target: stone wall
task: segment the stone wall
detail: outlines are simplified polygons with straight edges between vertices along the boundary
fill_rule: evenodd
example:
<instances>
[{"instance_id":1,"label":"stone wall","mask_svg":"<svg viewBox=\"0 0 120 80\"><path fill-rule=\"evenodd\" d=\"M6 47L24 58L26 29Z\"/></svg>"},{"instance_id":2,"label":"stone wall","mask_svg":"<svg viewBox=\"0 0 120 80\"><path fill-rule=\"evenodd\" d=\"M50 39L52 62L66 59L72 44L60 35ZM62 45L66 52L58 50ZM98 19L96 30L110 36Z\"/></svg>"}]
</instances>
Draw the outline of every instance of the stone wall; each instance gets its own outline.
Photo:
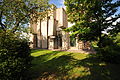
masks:
<instances>
[{"instance_id":1,"label":"stone wall","mask_svg":"<svg viewBox=\"0 0 120 80\"><path fill-rule=\"evenodd\" d=\"M48 17L47 17L42 20L38 20L37 23L35 23L31 25L33 29L33 32L37 35L35 36L34 34L34 38L32 37L30 37L34 39L32 41L33 43L33 45L31 45L35 47L36 44L36 47L42 48L54 49L59 48L64 49L68 49L69 40L68 33L63 31L62 30L62 29L67 28L68 24L67 20L67 16L64 9L63 8L59 8L55 10L54 10L50 12L49 11ZM58 35L58 30L61 30L59 32L61 33L59 34ZM62 36L59 36L60 35Z\"/></svg>"}]
</instances>

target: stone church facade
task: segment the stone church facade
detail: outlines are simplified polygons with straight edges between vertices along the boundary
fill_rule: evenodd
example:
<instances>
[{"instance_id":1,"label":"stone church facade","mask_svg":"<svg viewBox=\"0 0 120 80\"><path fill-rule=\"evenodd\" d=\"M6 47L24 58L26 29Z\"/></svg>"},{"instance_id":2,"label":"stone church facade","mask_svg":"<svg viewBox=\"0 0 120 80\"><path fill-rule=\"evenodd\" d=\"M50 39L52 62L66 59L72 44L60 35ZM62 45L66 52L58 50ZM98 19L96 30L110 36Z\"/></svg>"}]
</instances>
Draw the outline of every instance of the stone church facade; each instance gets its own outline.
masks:
<instances>
[{"instance_id":1,"label":"stone church facade","mask_svg":"<svg viewBox=\"0 0 120 80\"><path fill-rule=\"evenodd\" d=\"M49 49L60 49L65 50L72 49L76 50L83 49L89 49L90 47L90 46L89 42L85 42L85 43L81 41L78 41L77 37L75 40L75 45L73 46L70 45L71 40L70 42L70 40L69 33L64 31L63 29L67 28L68 26L67 15L64 9L62 8L57 8L51 12L48 16L49 17L42 19L44 20L39 20L35 23L33 23L29 26L33 29L33 33L35 34L31 34L30 39L31 42L30 47L33 48Z\"/></svg>"},{"instance_id":2,"label":"stone church facade","mask_svg":"<svg viewBox=\"0 0 120 80\"><path fill-rule=\"evenodd\" d=\"M67 28L68 26L67 16L65 10L62 8L58 8L56 9L47 16L49 17L42 19L44 20L38 20L37 23L34 23L30 25L32 27L34 34L31 35L30 40L33 43L30 46L30 47L35 48L50 49L62 49L66 50L69 49L69 37L68 33L62 30L63 29Z\"/></svg>"}]
</instances>

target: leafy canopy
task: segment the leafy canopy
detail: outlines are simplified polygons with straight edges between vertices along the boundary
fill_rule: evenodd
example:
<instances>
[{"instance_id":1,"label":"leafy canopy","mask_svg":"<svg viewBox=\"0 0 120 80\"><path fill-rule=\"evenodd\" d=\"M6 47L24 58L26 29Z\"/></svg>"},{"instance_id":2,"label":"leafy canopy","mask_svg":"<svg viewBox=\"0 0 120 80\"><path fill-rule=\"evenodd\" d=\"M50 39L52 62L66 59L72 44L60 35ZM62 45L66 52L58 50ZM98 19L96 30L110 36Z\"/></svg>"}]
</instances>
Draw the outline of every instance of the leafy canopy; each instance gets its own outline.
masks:
<instances>
[{"instance_id":1,"label":"leafy canopy","mask_svg":"<svg viewBox=\"0 0 120 80\"><path fill-rule=\"evenodd\" d=\"M30 20L31 19L34 17L38 17L39 16L43 17L44 16L46 11L49 7L48 0L0 0L0 29L5 31L7 30L11 30L13 32L17 31L21 31L26 27ZM44 13L41 12L45 11L44 12Z\"/></svg>"},{"instance_id":2,"label":"leafy canopy","mask_svg":"<svg viewBox=\"0 0 120 80\"><path fill-rule=\"evenodd\" d=\"M114 29L110 30L108 30L108 33L112 36L113 36L119 32L120 30L120 22L118 22L115 24L112 23L115 22L119 17L120 19L120 14L118 13L117 15L116 13L120 4L120 1L118 0L119 1L107 0L65 0L66 9L68 14L68 19L71 23L75 23L76 24L71 27L65 30L70 32L72 32L71 36L78 36L80 40L86 40L91 41L96 40L100 42L101 42L102 38L103 37L107 34L104 34L101 32L108 28L110 27Z\"/></svg>"}]
</instances>

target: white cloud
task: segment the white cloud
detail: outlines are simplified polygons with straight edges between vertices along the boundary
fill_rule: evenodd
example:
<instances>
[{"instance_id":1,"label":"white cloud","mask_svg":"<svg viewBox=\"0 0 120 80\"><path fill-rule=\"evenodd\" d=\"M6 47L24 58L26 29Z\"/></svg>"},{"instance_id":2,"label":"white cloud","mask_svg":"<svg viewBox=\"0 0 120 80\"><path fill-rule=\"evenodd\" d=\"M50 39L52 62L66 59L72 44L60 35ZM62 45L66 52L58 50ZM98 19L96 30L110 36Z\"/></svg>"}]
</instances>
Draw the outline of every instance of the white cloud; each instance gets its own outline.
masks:
<instances>
[{"instance_id":1,"label":"white cloud","mask_svg":"<svg viewBox=\"0 0 120 80\"><path fill-rule=\"evenodd\" d=\"M63 4L64 4L64 0L60 0L60 3Z\"/></svg>"},{"instance_id":2,"label":"white cloud","mask_svg":"<svg viewBox=\"0 0 120 80\"><path fill-rule=\"evenodd\" d=\"M60 6L58 7L62 8L61 7L65 8L64 1L65 0L60 0Z\"/></svg>"}]
</instances>

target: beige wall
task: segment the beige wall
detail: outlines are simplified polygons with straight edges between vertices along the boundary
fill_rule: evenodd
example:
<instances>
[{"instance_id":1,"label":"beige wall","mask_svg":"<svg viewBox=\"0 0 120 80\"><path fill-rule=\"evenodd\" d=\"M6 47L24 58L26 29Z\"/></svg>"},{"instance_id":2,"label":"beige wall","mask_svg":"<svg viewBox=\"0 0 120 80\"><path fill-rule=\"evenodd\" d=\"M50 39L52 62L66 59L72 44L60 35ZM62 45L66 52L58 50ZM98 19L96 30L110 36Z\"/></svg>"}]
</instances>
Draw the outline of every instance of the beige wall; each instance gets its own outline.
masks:
<instances>
[{"instance_id":1,"label":"beige wall","mask_svg":"<svg viewBox=\"0 0 120 80\"><path fill-rule=\"evenodd\" d=\"M56 19L58 22L58 27L63 26L63 13L62 15L63 9L62 8L58 8L57 10L56 8Z\"/></svg>"},{"instance_id":2,"label":"beige wall","mask_svg":"<svg viewBox=\"0 0 120 80\"><path fill-rule=\"evenodd\" d=\"M53 48L58 48L58 43L59 43L57 39L57 32L58 28L62 26L63 27L61 28L66 27L68 26L67 17L67 16L63 8L59 8L55 10L50 12L48 15L50 16L49 18L49 22L48 20L47 22L47 18L44 18L41 22L41 24L39 19L36 24L32 24L32 26L34 33L38 34L37 35L37 46L41 48L47 48L47 44L51 50ZM68 42L69 44L68 39L69 41L68 34L66 32L62 31L60 31L62 36L61 39L62 37L62 47L60 48L65 49L69 48L68 47ZM47 39L47 23L48 21L48 33L49 39ZM55 38L50 38L51 36ZM41 30L40 28L41 25ZM40 33L41 31L41 35Z\"/></svg>"},{"instance_id":3,"label":"beige wall","mask_svg":"<svg viewBox=\"0 0 120 80\"><path fill-rule=\"evenodd\" d=\"M54 30L54 21L53 17L50 17L48 25L49 25L48 28L48 36L55 35L53 34Z\"/></svg>"},{"instance_id":4,"label":"beige wall","mask_svg":"<svg viewBox=\"0 0 120 80\"><path fill-rule=\"evenodd\" d=\"M46 20L42 20L41 25L41 30L42 42L42 48L47 48L47 20L45 19Z\"/></svg>"}]
</instances>

